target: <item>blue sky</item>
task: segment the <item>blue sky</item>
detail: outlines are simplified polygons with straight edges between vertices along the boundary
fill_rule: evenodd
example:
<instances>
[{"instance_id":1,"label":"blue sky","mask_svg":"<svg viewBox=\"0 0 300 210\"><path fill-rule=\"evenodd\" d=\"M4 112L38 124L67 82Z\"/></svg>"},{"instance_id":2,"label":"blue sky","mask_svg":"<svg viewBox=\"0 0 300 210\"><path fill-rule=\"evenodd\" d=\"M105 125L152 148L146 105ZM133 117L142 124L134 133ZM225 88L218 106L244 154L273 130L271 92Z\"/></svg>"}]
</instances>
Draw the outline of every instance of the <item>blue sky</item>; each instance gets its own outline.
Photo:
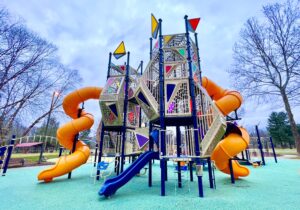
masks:
<instances>
[{"instance_id":1,"label":"blue sky","mask_svg":"<svg viewBox=\"0 0 300 210\"><path fill-rule=\"evenodd\" d=\"M261 17L261 8L263 4L277 2L273 0L256 1L250 0L231 0L221 1L215 0L169 1L160 1L156 0L148 1L129 0L125 1L99 0L80 1L76 0L25 0L1 0L0 5L5 6L13 15L20 16L26 23L28 27L59 47L59 54L63 63L79 70L84 80L80 86L101 86L105 84L108 59L108 53L116 48L120 41L124 41L127 50L131 51L131 63L135 68L142 59L146 65L149 59L150 16L151 12L158 18L163 18L163 34L184 32L184 23L183 18L186 13L190 17L202 17L198 30L200 54L202 62L203 75L207 76L223 87L229 88L233 85L226 71L232 63L232 48L239 35L240 30L247 19L254 16ZM247 127L259 123L265 126L269 112L283 110L282 106L266 104L261 104L248 100L244 105L246 113L241 123ZM85 108L90 111L99 119L100 113L97 102L89 102ZM299 108L294 110L296 122L300 117Z\"/></svg>"}]
</instances>

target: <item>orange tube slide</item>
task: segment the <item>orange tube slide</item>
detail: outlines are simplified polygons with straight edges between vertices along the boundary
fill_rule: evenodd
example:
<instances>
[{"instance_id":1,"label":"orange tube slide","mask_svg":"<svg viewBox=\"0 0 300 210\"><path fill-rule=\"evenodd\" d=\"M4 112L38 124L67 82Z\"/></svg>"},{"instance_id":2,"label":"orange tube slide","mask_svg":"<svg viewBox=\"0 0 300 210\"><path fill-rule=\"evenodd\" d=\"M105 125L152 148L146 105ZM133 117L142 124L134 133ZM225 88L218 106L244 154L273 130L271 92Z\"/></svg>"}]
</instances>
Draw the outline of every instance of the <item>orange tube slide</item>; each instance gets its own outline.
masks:
<instances>
[{"instance_id":1,"label":"orange tube slide","mask_svg":"<svg viewBox=\"0 0 300 210\"><path fill-rule=\"evenodd\" d=\"M222 113L222 114L226 116L227 115L231 112L237 109L241 106L243 100L242 97L239 92L235 91L230 91L222 88L206 77L202 77L202 85L206 90L211 98L215 101L215 104L219 109Z\"/></svg>"},{"instance_id":2,"label":"orange tube slide","mask_svg":"<svg viewBox=\"0 0 300 210\"><path fill-rule=\"evenodd\" d=\"M234 133L230 133L221 141L218 144L214 150L211 157L215 162L218 169L225 173L230 174L229 163L229 159L234 157L242 151L246 149L249 143L249 135L244 128L239 128L242 135ZM215 101L215 105L219 108L223 115L227 115L231 112L237 109L241 106L243 99L239 92L235 91L230 91L222 88L206 77L203 77L202 84L211 98ZM232 163L234 175L236 179L240 176L248 176L250 172L248 168L240 165L237 161L233 161Z\"/></svg>"},{"instance_id":3,"label":"orange tube slide","mask_svg":"<svg viewBox=\"0 0 300 210\"><path fill-rule=\"evenodd\" d=\"M74 138L76 134L82 131L89 129L94 124L94 119L92 115L83 111L82 112L80 118L77 117L79 106L79 104L89 99L99 99L102 89L97 87L87 87L75 91L71 93L64 98L63 104L63 108L66 114L70 116L73 120L65 124L57 130L57 138L60 144L68 150L72 150ZM76 144L75 152L70 155L60 157L56 164L54 166L44 170L40 172L38 176L38 180L43 180L46 182L52 181L54 177L58 177L68 173L83 164L88 160L90 153L90 149L86 144L79 140Z\"/></svg>"},{"instance_id":4,"label":"orange tube slide","mask_svg":"<svg viewBox=\"0 0 300 210\"><path fill-rule=\"evenodd\" d=\"M229 161L230 158L232 158L238 154L242 151L246 149L249 143L250 138L248 133L247 132L244 128L239 127L240 131L241 131L242 135L237 134L235 133L231 133L224 138L223 140L218 143L212 154L211 159L214 160L216 165L218 169L227 174L230 174ZM248 176L250 172L248 168L240 165L237 161L232 161L232 165L235 179L236 179L241 176Z\"/></svg>"}]
</instances>

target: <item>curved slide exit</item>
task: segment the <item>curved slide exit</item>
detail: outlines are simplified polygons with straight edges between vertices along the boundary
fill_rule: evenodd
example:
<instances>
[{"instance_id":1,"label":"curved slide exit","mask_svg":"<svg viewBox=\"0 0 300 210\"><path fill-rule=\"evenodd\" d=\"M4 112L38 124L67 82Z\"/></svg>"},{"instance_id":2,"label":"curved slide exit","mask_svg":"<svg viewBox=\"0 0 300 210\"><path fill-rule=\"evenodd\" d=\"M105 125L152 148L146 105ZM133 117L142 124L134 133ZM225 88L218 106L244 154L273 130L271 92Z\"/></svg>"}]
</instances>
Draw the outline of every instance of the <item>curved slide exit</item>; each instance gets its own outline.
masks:
<instances>
[{"instance_id":1,"label":"curved slide exit","mask_svg":"<svg viewBox=\"0 0 300 210\"><path fill-rule=\"evenodd\" d=\"M250 138L248 132L243 128L239 127L233 132L229 131L224 139L219 142L215 148L210 159L214 160L216 165L218 169L227 174L230 174L229 163L229 159L232 158L247 148ZM241 106L243 99L239 92L227 90L222 88L206 77L203 77L202 84L210 96L215 102L215 104L219 109L223 115L227 115L231 112L237 109ZM236 179L241 176L248 176L250 172L248 168L240 165L237 161L233 161L232 164L234 175Z\"/></svg>"},{"instance_id":2,"label":"curved slide exit","mask_svg":"<svg viewBox=\"0 0 300 210\"><path fill-rule=\"evenodd\" d=\"M94 124L94 119L92 115L83 111L78 119L79 104L89 99L99 99L102 89L97 87L87 87L75 91L71 93L64 98L63 104L63 108L66 114L70 116L73 120L65 124L57 130L57 138L60 144L67 149L72 150L73 142L75 135L81 131L89 129ZM38 180L43 180L46 182L52 181L54 177L58 177L68 173L83 164L87 161L90 154L90 149L86 144L79 140L76 144L76 148L75 152L70 155L60 157L56 164L54 166L44 170L40 172L38 176Z\"/></svg>"},{"instance_id":3,"label":"curved slide exit","mask_svg":"<svg viewBox=\"0 0 300 210\"><path fill-rule=\"evenodd\" d=\"M149 151L144 153L136 160L125 170L122 173L115 177L110 179L106 180L101 188L98 193L99 195L107 197L112 195L120 188L133 178L135 175L139 173L139 172L150 160L159 158L159 156L158 152Z\"/></svg>"},{"instance_id":4,"label":"curved slide exit","mask_svg":"<svg viewBox=\"0 0 300 210\"><path fill-rule=\"evenodd\" d=\"M247 132L244 128L239 127L238 130L239 128L240 133L237 133L233 132L228 134L223 140L218 143L212 154L211 159L214 160L216 165L218 169L227 174L230 174L229 161L230 158L232 158L238 154L242 151L246 149L249 143L250 138L248 133ZM234 177L236 179L241 176L243 176L241 177L247 176L251 173L250 172L248 168L239 164L238 161L234 160L236 161L232 161L232 165L233 169Z\"/></svg>"}]
</instances>

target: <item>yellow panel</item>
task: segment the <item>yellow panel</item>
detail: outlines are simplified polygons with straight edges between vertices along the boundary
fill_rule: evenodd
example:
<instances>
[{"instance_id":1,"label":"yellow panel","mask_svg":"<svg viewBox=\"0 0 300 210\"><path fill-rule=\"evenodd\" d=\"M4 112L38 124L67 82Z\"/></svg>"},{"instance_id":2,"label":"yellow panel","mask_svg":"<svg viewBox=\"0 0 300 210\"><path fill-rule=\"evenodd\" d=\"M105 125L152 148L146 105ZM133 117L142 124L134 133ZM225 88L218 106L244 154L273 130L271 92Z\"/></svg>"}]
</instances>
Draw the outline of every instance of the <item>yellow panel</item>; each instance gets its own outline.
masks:
<instances>
[{"instance_id":1,"label":"yellow panel","mask_svg":"<svg viewBox=\"0 0 300 210\"><path fill-rule=\"evenodd\" d=\"M157 38L153 36L157 36L154 34L157 33L158 26L158 22L156 18L155 18L153 14L151 14L151 31L153 38Z\"/></svg>"},{"instance_id":2,"label":"yellow panel","mask_svg":"<svg viewBox=\"0 0 300 210\"><path fill-rule=\"evenodd\" d=\"M171 35L165 35L164 38L164 43L167 44L169 44L167 43L171 40L173 36Z\"/></svg>"},{"instance_id":3,"label":"yellow panel","mask_svg":"<svg viewBox=\"0 0 300 210\"><path fill-rule=\"evenodd\" d=\"M114 52L113 54L126 54L125 46L123 41L122 41Z\"/></svg>"}]
</instances>

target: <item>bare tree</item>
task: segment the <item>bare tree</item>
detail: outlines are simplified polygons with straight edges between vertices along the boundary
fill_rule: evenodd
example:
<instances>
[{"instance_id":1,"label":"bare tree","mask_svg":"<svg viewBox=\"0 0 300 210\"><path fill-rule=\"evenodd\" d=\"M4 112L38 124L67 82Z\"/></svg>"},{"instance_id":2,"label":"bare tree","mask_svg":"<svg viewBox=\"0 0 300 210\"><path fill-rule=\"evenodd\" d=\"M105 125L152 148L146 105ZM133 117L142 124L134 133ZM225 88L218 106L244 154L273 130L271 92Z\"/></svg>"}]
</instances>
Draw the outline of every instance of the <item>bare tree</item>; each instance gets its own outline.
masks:
<instances>
[{"instance_id":1,"label":"bare tree","mask_svg":"<svg viewBox=\"0 0 300 210\"><path fill-rule=\"evenodd\" d=\"M291 108L291 105L298 105L300 96L300 16L299 1L288 1L280 5L279 3L265 6L263 8L264 19L259 21L257 18L251 18L245 24L240 34L240 40L234 45L234 63L229 72L236 82L236 86L248 97L254 97L265 100L271 99L273 102L281 98L288 116L291 126L294 139L297 146L297 151L300 155L300 138Z\"/></svg>"},{"instance_id":2,"label":"bare tree","mask_svg":"<svg viewBox=\"0 0 300 210\"><path fill-rule=\"evenodd\" d=\"M52 92L44 90L43 93L45 93L48 95L42 94L39 95L40 100L33 99L27 100L30 104L29 108L23 110L23 115L27 116L28 114L32 113L36 113L35 117L33 118L31 123L23 133L23 135L27 135L34 126L36 125L47 116L51 113L55 115L56 114L60 113L64 114L61 108L63 97L70 89L74 89L77 83L76 81L80 82L81 80L80 76L79 76L77 71L66 68L62 66L59 70L61 72L59 73L56 71L52 71L56 79L52 85L52 90L56 90L59 94L55 97L52 104L49 110L50 99Z\"/></svg>"},{"instance_id":3,"label":"bare tree","mask_svg":"<svg viewBox=\"0 0 300 210\"><path fill-rule=\"evenodd\" d=\"M5 136L9 133L16 120L21 120L26 129L23 134L27 134L30 130L50 113L58 113L61 106L63 93L74 87L81 79L77 70L71 69L60 63L57 53L57 48L52 44L41 38L35 33L31 32L22 22L14 20L5 9L0 9L0 132L5 131ZM58 91L59 95L55 99L50 108L51 97L54 91ZM1 137L3 137L3 133L0 133Z\"/></svg>"}]
</instances>

